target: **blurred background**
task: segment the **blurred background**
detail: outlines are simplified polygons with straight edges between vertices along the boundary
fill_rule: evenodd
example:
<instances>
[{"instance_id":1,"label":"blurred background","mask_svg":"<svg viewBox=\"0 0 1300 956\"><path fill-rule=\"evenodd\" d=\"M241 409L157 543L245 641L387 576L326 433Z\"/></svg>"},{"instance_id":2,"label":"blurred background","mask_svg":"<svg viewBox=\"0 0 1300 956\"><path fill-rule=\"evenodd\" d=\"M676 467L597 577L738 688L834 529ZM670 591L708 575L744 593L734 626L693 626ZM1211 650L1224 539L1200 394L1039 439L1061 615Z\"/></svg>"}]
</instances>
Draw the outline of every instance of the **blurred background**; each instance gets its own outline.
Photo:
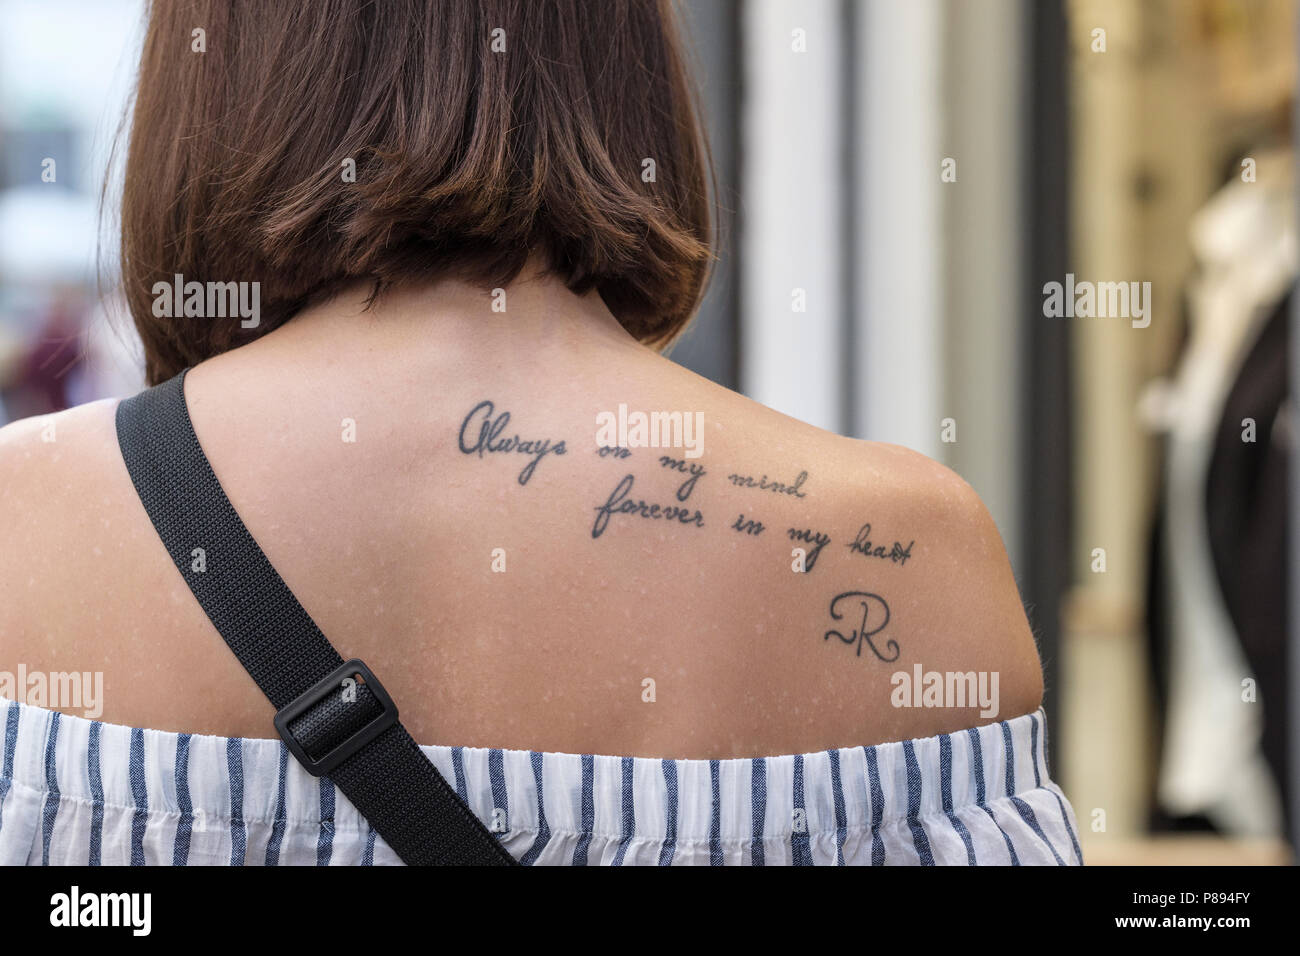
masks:
<instances>
[{"instance_id":1,"label":"blurred background","mask_svg":"<svg viewBox=\"0 0 1300 956\"><path fill-rule=\"evenodd\" d=\"M1300 684L1287 648L1289 599L1300 564L1288 558L1290 460L1298 423L1288 393L1296 255L1293 136L1298 0L679 0L698 75L726 214L722 257L700 319L673 352L674 359L783 412L831 430L914 447L959 471L989 504L1008 548L1046 668L1052 770L1077 809L1088 863L1291 862L1297 799L1297 719L1286 705ZM140 0L0 0L0 423L142 387L137 343L111 285L116 242L106 167L128 99L141 35ZM1073 293L1088 283L1124 283L1135 295L1103 314ZM1051 305L1051 282L1072 307L1063 315Z\"/></svg>"}]
</instances>

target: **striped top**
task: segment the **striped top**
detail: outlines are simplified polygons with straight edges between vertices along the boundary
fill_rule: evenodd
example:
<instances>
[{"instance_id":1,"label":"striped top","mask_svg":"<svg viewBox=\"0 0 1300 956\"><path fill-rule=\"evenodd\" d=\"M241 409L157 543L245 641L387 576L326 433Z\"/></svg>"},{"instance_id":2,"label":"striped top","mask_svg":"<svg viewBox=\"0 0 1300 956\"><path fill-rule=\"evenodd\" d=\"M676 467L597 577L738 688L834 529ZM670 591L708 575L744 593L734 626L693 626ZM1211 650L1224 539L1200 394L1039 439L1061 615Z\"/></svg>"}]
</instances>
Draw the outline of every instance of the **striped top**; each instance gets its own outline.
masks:
<instances>
[{"instance_id":1,"label":"striped top","mask_svg":"<svg viewBox=\"0 0 1300 956\"><path fill-rule=\"evenodd\" d=\"M429 746L421 748L470 807L523 864L637 865L1082 864L1073 809L1047 773L1045 717L1041 711L1009 720L925 739L758 759L680 760ZM4 752L0 768L0 865L276 865L377 865L401 862L327 778L312 778L292 759L281 741L172 733L107 724L0 699Z\"/></svg>"}]
</instances>

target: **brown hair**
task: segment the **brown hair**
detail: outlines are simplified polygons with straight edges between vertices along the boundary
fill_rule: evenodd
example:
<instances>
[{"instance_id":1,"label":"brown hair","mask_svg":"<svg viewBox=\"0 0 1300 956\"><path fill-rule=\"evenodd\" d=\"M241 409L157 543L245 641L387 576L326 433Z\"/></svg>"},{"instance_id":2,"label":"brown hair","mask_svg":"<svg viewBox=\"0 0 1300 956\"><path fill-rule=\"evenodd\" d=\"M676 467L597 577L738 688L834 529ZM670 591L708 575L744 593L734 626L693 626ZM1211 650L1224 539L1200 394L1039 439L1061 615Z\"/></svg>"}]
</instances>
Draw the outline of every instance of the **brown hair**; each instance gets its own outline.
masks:
<instances>
[{"instance_id":1,"label":"brown hair","mask_svg":"<svg viewBox=\"0 0 1300 956\"><path fill-rule=\"evenodd\" d=\"M309 4L245 0L155 0L151 5L130 132L121 208L121 264L125 295L144 346L150 384L280 326L306 305L359 280L371 280L377 293L389 285L453 273L491 287L513 280L534 251L577 293L595 288L626 329L645 343L663 347L684 329L696 310L712 260L714 233L709 196L709 164L670 0L315 0ZM261 325L243 330L238 320L154 315L153 287L179 273L188 282L260 282ZM347 160L355 162L355 182L344 181Z\"/></svg>"}]
</instances>

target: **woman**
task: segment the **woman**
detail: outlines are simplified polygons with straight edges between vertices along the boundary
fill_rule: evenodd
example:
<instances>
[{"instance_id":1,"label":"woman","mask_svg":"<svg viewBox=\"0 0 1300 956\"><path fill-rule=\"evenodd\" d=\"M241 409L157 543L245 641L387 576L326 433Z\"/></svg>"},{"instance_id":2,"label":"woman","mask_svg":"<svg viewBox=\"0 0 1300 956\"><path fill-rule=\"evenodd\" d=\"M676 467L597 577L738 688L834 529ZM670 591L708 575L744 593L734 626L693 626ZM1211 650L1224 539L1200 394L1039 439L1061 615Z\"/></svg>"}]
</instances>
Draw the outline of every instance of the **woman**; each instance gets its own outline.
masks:
<instances>
[{"instance_id":1,"label":"woman","mask_svg":"<svg viewBox=\"0 0 1300 956\"><path fill-rule=\"evenodd\" d=\"M234 3L153 4L132 121L122 204L122 281L155 389L126 402L99 402L0 431L2 660L31 674L103 674L102 708L90 716L64 699L6 701L0 863L383 863L440 859L403 850L415 829L469 807L464 830L523 863L1081 863L1072 810L1047 775L1040 664L997 528L971 489L953 473L904 448L845 439L794 421L689 373L660 355L696 312L713 251L705 153L668 1ZM305 769L356 729L313 749L286 707L324 674L324 701L389 692L401 717L380 739L420 742L436 812L388 805L384 760ZM277 710L290 728L274 740Z\"/></svg>"}]
</instances>

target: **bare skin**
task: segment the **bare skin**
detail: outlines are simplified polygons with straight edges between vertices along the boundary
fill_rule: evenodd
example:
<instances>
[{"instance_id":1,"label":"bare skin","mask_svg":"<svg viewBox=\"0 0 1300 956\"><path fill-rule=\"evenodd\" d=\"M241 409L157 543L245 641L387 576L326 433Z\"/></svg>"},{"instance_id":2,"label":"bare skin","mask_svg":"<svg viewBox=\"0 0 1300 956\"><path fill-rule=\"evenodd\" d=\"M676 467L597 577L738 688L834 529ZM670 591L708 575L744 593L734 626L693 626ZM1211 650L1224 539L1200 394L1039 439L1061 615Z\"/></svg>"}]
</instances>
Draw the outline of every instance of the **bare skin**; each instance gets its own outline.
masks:
<instances>
[{"instance_id":1,"label":"bare skin","mask_svg":"<svg viewBox=\"0 0 1300 956\"><path fill-rule=\"evenodd\" d=\"M361 289L309 310L255 343L200 364L187 377L186 394L197 434L233 504L276 568L343 656L364 658L398 701L406 726L421 743L645 756L719 758L793 753L925 736L1024 714L1039 706L1043 685L1036 650L997 529L973 491L952 472L904 448L846 439L797 422L696 376L633 341L595 295L576 297L553 279L522 278L507 289L507 313L492 312L487 293L453 281L391 294L363 312ZM271 707L217 634L165 553L132 487L116 444L113 400L0 429L0 670L104 672L103 721L174 731L253 737L273 737ZM598 451L596 416L622 404L631 410L703 412L703 455L689 460L681 448L632 447L627 458ZM1000 713L982 718L976 708L894 707L890 676L920 663L926 671L997 671ZM476 451L482 430L507 410L511 418L488 445L519 435L530 450ZM494 549L504 549L505 572L493 570ZM344 419L355 421L355 442L344 441ZM804 551L805 572L792 570L796 547Z\"/></svg>"}]
</instances>

